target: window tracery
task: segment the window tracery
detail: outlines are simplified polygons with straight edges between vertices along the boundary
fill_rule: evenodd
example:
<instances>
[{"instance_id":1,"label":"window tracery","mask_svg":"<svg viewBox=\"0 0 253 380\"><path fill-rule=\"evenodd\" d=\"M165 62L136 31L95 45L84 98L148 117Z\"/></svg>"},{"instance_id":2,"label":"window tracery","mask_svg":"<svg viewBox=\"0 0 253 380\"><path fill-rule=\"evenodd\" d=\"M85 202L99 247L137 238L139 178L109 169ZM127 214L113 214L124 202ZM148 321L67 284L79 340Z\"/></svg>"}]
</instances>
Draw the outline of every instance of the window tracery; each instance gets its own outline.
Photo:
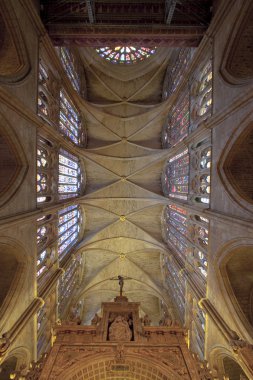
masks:
<instances>
[{"instance_id":1,"label":"window tracery","mask_svg":"<svg viewBox=\"0 0 253 380\"><path fill-rule=\"evenodd\" d=\"M182 320L183 321L184 321L185 309L185 281L184 277L179 275L179 271L177 267L175 265L173 260L169 260L166 256L165 261L167 271L166 276L166 280L167 284L171 290L171 294L172 294L176 305L178 306L180 315Z\"/></svg>"},{"instance_id":2,"label":"window tracery","mask_svg":"<svg viewBox=\"0 0 253 380\"><path fill-rule=\"evenodd\" d=\"M190 133L197 128L200 122L208 118L212 113L212 61L208 59L208 61L196 75L196 79L192 85L191 94L191 114Z\"/></svg>"},{"instance_id":3,"label":"window tracery","mask_svg":"<svg viewBox=\"0 0 253 380\"><path fill-rule=\"evenodd\" d=\"M169 205L164 208L162 219L162 231L164 240L169 246L173 246L183 260L188 262L200 275L203 280L203 284L205 284L207 277L208 255L208 245L209 223L208 219L201 217L203 216L189 214L184 208L173 205Z\"/></svg>"},{"instance_id":4,"label":"window tracery","mask_svg":"<svg viewBox=\"0 0 253 380\"><path fill-rule=\"evenodd\" d=\"M185 209L173 205L165 206L162 219L163 233L166 243L169 243L173 245L183 258L185 257L187 250L187 239L186 241L187 233L187 213Z\"/></svg>"},{"instance_id":5,"label":"window tracery","mask_svg":"<svg viewBox=\"0 0 253 380\"><path fill-rule=\"evenodd\" d=\"M85 146L86 142L86 132L82 125L81 118L79 113L69 98L64 90L60 90L60 120L59 125L60 131L63 135L67 137L76 145Z\"/></svg>"},{"instance_id":6,"label":"window tracery","mask_svg":"<svg viewBox=\"0 0 253 380\"><path fill-rule=\"evenodd\" d=\"M60 318L62 318L64 313L68 306L71 299L71 297L76 286L78 285L79 281L79 273L78 273L81 263L81 256L77 257L73 260L72 261L64 274L60 279L58 285L58 314Z\"/></svg>"},{"instance_id":7,"label":"window tracery","mask_svg":"<svg viewBox=\"0 0 253 380\"><path fill-rule=\"evenodd\" d=\"M51 330L55 323L56 319L56 309L55 294L54 292L46 298L45 303L42 307L37 314L37 356L40 357L43 353L48 351L51 345Z\"/></svg>"},{"instance_id":8,"label":"window tracery","mask_svg":"<svg viewBox=\"0 0 253 380\"><path fill-rule=\"evenodd\" d=\"M58 249L59 259L61 260L75 243L77 242L80 229L81 219L80 209L77 205L73 205L58 211Z\"/></svg>"},{"instance_id":9,"label":"window tracery","mask_svg":"<svg viewBox=\"0 0 253 380\"><path fill-rule=\"evenodd\" d=\"M53 197L52 190L53 175L52 174L52 164L54 157L52 144L47 140L41 137L39 137L37 141L37 203L41 203L50 201Z\"/></svg>"},{"instance_id":10,"label":"window tracery","mask_svg":"<svg viewBox=\"0 0 253 380\"><path fill-rule=\"evenodd\" d=\"M200 203L208 205L210 200L211 182L210 172L211 170L211 145L209 139L206 139L191 147L191 197Z\"/></svg>"},{"instance_id":11,"label":"window tracery","mask_svg":"<svg viewBox=\"0 0 253 380\"><path fill-rule=\"evenodd\" d=\"M183 140L188 134L189 122L189 94L187 91L177 102L173 107L169 115L163 128L162 135L162 140L163 148L168 148L172 146Z\"/></svg>"},{"instance_id":12,"label":"window tracery","mask_svg":"<svg viewBox=\"0 0 253 380\"><path fill-rule=\"evenodd\" d=\"M81 83L80 66L79 62L75 54L74 55L70 48L66 47L59 47L58 50L61 61L62 64L65 71L75 90L79 93L81 92Z\"/></svg>"},{"instance_id":13,"label":"window tracery","mask_svg":"<svg viewBox=\"0 0 253 380\"><path fill-rule=\"evenodd\" d=\"M199 272L204 280L205 282L207 278L208 256L208 249L209 227L209 223L208 219L202 217L197 215L191 215L189 221L189 238L193 243L194 245L189 255L189 261Z\"/></svg>"},{"instance_id":14,"label":"window tracery","mask_svg":"<svg viewBox=\"0 0 253 380\"><path fill-rule=\"evenodd\" d=\"M59 97L59 83L51 71L42 59L40 59L39 66L38 94L38 115L45 119L49 124L53 124L54 126L58 126L59 110L59 105L58 101Z\"/></svg>"},{"instance_id":15,"label":"window tracery","mask_svg":"<svg viewBox=\"0 0 253 380\"><path fill-rule=\"evenodd\" d=\"M81 185L82 179L80 166L78 158L72 154L60 148L59 157L59 168L58 187L59 199L63 199L75 197L79 195L81 190Z\"/></svg>"},{"instance_id":16,"label":"window tracery","mask_svg":"<svg viewBox=\"0 0 253 380\"><path fill-rule=\"evenodd\" d=\"M119 46L115 47L103 47L96 49L97 53L103 58L108 61L115 64L131 64L136 63L150 57L151 55L155 54L156 50L156 48L137 47L131 46Z\"/></svg>"},{"instance_id":17,"label":"window tracery","mask_svg":"<svg viewBox=\"0 0 253 380\"><path fill-rule=\"evenodd\" d=\"M38 281L41 281L43 277L53 265L57 259L56 255L55 242L55 235L56 237L55 228L55 220L53 215L45 215L37 220L37 275Z\"/></svg>"},{"instance_id":18,"label":"window tracery","mask_svg":"<svg viewBox=\"0 0 253 380\"><path fill-rule=\"evenodd\" d=\"M165 100L176 90L189 66L194 55L195 48L181 48L179 51L178 55L172 68L168 67L165 80L164 82L163 91L163 100Z\"/></svg>"},{"instance_id":19,"label":"window tracery","mask_svg":"<svg viewBox=\"0 0 253 380\"><path fill-rule=\"evenodd\" d=\"M163 172L162 179L163 193L164 191L165 196L179 199L183 200L187 200L188 196L189 167L189 157L188 150L184 150L184 151L170 158L167 162L165 168Z\"/></svg>"}]
</instances>

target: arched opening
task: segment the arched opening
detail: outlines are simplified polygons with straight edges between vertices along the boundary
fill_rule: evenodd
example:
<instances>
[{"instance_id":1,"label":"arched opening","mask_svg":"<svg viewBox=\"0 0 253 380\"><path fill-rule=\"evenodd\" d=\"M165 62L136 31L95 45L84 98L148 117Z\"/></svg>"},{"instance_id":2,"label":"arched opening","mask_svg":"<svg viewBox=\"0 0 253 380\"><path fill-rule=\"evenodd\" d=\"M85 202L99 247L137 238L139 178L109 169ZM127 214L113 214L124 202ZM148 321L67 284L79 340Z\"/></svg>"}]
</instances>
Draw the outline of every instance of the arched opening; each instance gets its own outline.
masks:
<instances>
[{"instance_id":1,"label":"arched opening","mask_svg":"<svg viewBox=\"0 0 253 380\"><path fill-rule=\"evenodd\" d=\"M17 366L18 358L14 356L11 356L3 362L3 363L0 367L0 376L1 380L9 380L10 378L11 373L15 370Z\"/></svg>"},{"instance_id":2,"label":"arched opening","mask_svg":"<svg viewBox=\"0 0 253 380\"><path fill-rule=\"evenodd\" d=\"M225 286L227 287L228 295L239 316L240 320L244 321L245 327L253 332L253 313L252 302L253 280L252 272L253 264L253 246L241 246L234 249L229 255L227 260L222 269L222 274L225 279Z\"/></svg>"},{"instance_id":3,"label":"arched opening","mask_svg":"<svg viewBox=\"0 0 253 380\"><path fill-rule=\"evenodd\" d=\"M228 46L224 57L222 61L221 73L228 82L233 83L244 83L244 81L246 85L248 80L253 79L253 71L252 62L253 58L252 41L253 13L253 9L252 2L245 2L242 7L241 15L233 26L231 34L228 40L232 42Z\"/></svg>"},{"instance_id":4,"label":"arched opening","mask_svg":"<svg viewBox=\"0 0 253 380\"><path fill-rule=\"evenodd\" d=\"M224 374L226 379L233 380L248 380L248 378L240 366L236 361L231 358L226 356L223 359Z\"/></svg>"},{"instance_id":5,"label":"arched opening","mask_svg":"<svg viewBox=\"0 0 253 380\"><path fill-rule=\"evenodd\" d=\"M14 255L2 253L0 249L0 309L11 287L12 283L16 276L18 270L19 264L17 259Z\"/></svg>"},{"instance_id":6,"label":"arched opening","mask_svg":"<svg viewBox=\"0 0 253 380\"><path fill-rule=\"evenodd\" d=\"M7 82L15 82L24 78L24 76L28 73L29 69L29 64L25 47L20 29L17 20L15 16L15 12L12 8L10 2L6 1L2 1L0 8L0 35L1 33L0 42L0 59L1 63L0 68L0 81Z\"/></svg>"},{"instance_id":7,"label":"arched opening","mask_svg":"<svg viewBox=\"0 0 253 380\"><path fill-rule=\"evenodd\" d=\"M17 299L22 291L25 276L27 272L25 270L25 266L28 260L26 254L21 246L17 245L10 239L7 238L0 241L0 320L3 326L7 319L9 319L12 314L12 310L15 306Z\"/></svg>"},{"instance_id":8,"label":"arched opening","mask_svg":"<svg viewBox=\"0 0 253 380\"><path fill-rule=\"evenodd\" d=\"M68 369L65 373L65 380L85 380L100 379L111 380L115 379L120 380L129 380L138 379L147 380L151 379L156 380L180 380L182 376L177 373L178 371L173 370L167 366L165 367L161 362L150 360L150 357L141 358L137 353L136 357L127 357L123 360L117 360L112 356L104 355L104 359L99 359L96 357L92 358L84 365L85 361L81 361ZM61 379L62 374L56 379Z\"/></svg>"},{"instance_id":9,"label":"arched opening","mask_svg":"<svg viewBox=\"0 0 253 380\"><path fill-rule=\"evenodd\" d=\"M253 163L252 159L253 153L253 123L240 136L235 142L229 152L224 164L224 171L226 176L233 188L239 196L248 202L253 204Z\"/></svg>"},{"instance_id":10,"label":"arched opening","mask_svg":"<svg viewBox=\"0 0 253 380\"><path fill-rule=\"evenodd\" d=\"M23 181L25 175L28 167L25 155L24 154L23 149L18 139L11 126L5 118L0 114L0 205L8 201L18 189Z\"/></svg>"}]
</instances>

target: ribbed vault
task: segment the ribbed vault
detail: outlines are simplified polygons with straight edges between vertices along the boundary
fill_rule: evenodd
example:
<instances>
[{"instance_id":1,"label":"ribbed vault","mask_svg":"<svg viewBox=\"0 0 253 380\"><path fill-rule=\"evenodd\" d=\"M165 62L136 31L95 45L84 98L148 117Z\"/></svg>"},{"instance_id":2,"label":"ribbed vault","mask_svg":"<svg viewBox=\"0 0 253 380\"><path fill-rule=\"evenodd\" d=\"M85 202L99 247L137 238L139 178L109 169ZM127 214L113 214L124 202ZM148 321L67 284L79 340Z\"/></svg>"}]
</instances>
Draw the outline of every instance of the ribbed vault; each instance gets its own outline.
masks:
<instances>
[{"instance_id":1,"label":"ribbed vault","mask_svg":"<svg viewBox=\"0 0 253 380\"><path fill-rule=\"evenodd\" d=\"M86 192L81 201L85 211L86 224L84 237L77 248L83 255L83 278L76 300L83 303L83 322L88 323L96 312L100 311L101 301L111 301L119 293L118 281L110 279L119 275L129 277L124 286L124 294L132 301L141 302L141 311L148 314L156 324L161 317L161 299L176 319L176 313L167 289L165 288L161 269L161 257L167 249L161 235L161 215L167 200L162 194L161 181L161 174L168 151L161 149L160 134L168 108L167 102L161 102L161 94L166 70L175 51L161 49L153 56L142 62L132 65L115 65L104 61L91 48L80 49L87 78L88 100L81 103L85 114L89 137L87 149L82 151L87 178Z\"/></svg>"}]
</instances>

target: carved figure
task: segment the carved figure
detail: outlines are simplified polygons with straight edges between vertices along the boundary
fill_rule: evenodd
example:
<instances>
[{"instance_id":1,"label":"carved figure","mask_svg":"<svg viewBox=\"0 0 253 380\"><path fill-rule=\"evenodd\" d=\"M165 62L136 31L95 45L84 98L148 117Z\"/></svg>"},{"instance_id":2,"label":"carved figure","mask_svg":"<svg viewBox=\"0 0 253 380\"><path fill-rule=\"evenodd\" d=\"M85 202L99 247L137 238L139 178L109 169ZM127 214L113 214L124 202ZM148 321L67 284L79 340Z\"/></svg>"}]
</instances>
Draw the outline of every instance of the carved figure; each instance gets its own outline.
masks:
<instances>
[{"instance_id":1,"label":"carved figure","mask_svg":"<svg viewBox=\"0 0 253 380\"><path fill-rule=\"evenodd\" d=\"M114 321L111 325L109 329L109 340L112 341L130 341L132 337L132 333L127 322L124 317L120 316L117 316Z\"/></svg>"},{"instance_id":2,"label":"carved figure","mask_svg":"<svg viewBox=\"0 0 253 380\"><path fill-rule=\"evenodd\" d=\"M112 277L114 278L110 278L110 280L117 280L119 281L120 291L120 296L124 295L123 294L124 279L125 280L132 279L129 277L124 277L120 275L119 274L116 278Z\"/></svg>"},{"instance_id":3,"label":"carved figure","mask_svg":"<svg viewBox=\"0 0 253 380\"><path fill-rule=\"evenodd\" d=\"M151 320L150 320L148 315L146 314L143 319L143 321L142 321L144 326L150 326L151 322Z\"/></svg>"},{"instance_id":4,"label":"carved figure","mask_svg":"<svg viewBox=\"0 0 253 380\"><path fill-rule=\"evenodd\" d=\"M100 323L101 319L101 316L100 318L96 312L92 320L91 321L91 325L98 325Z\"/></svg>"}]
</instances>

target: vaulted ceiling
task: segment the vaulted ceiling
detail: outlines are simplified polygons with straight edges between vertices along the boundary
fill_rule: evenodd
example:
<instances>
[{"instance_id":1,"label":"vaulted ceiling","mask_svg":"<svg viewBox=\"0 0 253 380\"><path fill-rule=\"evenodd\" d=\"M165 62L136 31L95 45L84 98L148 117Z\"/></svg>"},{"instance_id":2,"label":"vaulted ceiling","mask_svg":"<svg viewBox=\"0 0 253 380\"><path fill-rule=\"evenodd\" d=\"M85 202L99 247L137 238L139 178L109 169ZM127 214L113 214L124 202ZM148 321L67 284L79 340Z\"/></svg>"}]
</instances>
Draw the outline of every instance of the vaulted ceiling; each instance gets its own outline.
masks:
<instances>
[{"instance_id":1,"label":"vaulted ceiling","mask_svg":"<svg viewBox=\"0 0 253 380\"><path fill-rule=\"evenodd\" d=\"M131 301L141 302L141 310L149 315L156 324L161 316L161 299L165 302L172 314L177 315L164 283L162 273L162 255L168 250L162 238L161 227L161 219L162 211L168 200L163 196L161 186L161 173L169 151L161 149L161 131L168 109L168 102L160 101L166 68L175 57L177 50L160 48L155 55L139 63L128 65L117 65L104 61L93 48L79 48L86 74L88 93L88 101L82 100L82 109L88 129L88 147L83 153L86 176L86 192L81 202L85 213L85 229L84 238L78 247L83 254L84 264L83 278L77 299L84 302L83 320L86 324L100 308L102 301L111 301L119 292L118 281L110 279L121 275L130 278L125 280L124 293Z\"/></svg>"}]
</instances>

